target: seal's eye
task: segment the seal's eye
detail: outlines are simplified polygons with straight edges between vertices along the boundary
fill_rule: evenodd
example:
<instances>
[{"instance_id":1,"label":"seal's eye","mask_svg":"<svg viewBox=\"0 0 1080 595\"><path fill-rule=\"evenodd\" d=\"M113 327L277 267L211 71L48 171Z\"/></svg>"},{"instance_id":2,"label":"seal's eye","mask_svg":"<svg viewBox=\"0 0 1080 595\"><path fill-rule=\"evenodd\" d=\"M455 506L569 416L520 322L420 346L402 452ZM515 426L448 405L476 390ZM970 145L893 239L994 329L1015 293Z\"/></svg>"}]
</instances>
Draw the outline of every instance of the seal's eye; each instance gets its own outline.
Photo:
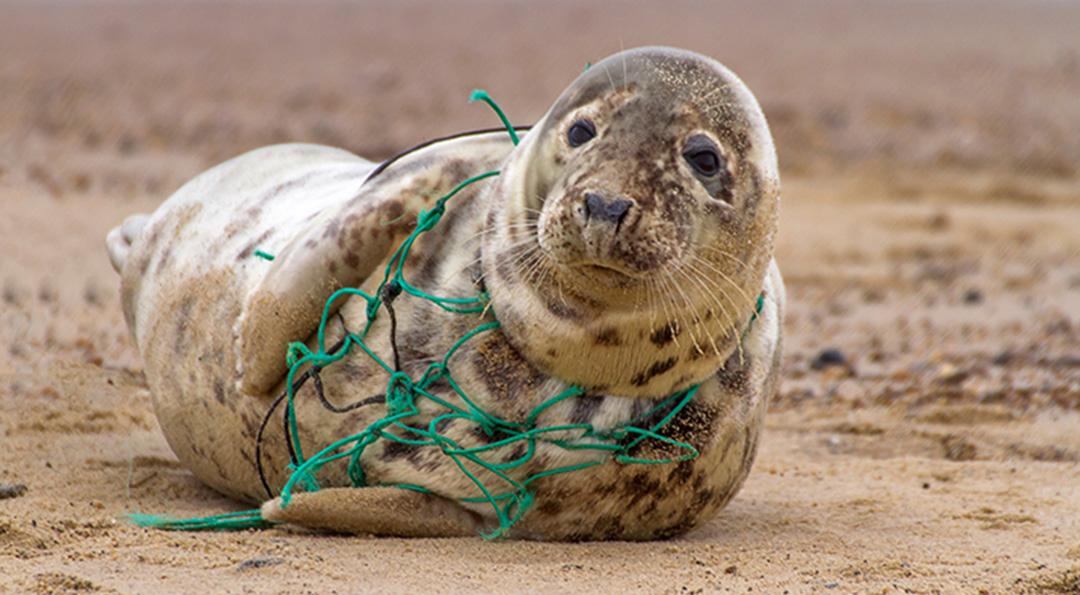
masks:
<instances>
[{"instance_id":1,"label":"seal's eye","mask_svg":"<svg viewBox=\"0 0 1080 595\"><path fill-rule=\"evenodd\" d=\"M697 135L688 139L682 155L697 173L703 176L710 177L715 175L721 170L721 157L718 149L711 139L703 135Z\"/></svg>"},{"instance_id":2,"label":"seal's eye","mask_svg":"<svg viewBox=\"0 0 1080 595\"><path fill-rule=\"evenodd\" d=\"M700 134L688 138L682 151L682 156L694 171L699 181L705 189L713 198L732 204L735 181L732 173L729 169L729 165L716 143L708 136Z\"/></svg>"},{"instance_id":3,"label":"seal's eye","mask_svg":"<svg viewBox=\"0 0 1080 595\"><path fill-rule=\"evenodd\" d=\"M596 134L596 130L594 124L590 121L586 119L578 119L572 124L567 133L568 144L572 147L578 147L590 141Z\"/></svg>"},{"instance_id":4,"label":"seal's eye","mask_svg":"<svg viewBox=\"0 0 1080 595\"><path fill-rule=\"evenodd\" d=\"M701 151L684 156L698 173L707 176L715 175L719 170L719 157L717 153L712 151Z\"/></svg>"}]
</instances>

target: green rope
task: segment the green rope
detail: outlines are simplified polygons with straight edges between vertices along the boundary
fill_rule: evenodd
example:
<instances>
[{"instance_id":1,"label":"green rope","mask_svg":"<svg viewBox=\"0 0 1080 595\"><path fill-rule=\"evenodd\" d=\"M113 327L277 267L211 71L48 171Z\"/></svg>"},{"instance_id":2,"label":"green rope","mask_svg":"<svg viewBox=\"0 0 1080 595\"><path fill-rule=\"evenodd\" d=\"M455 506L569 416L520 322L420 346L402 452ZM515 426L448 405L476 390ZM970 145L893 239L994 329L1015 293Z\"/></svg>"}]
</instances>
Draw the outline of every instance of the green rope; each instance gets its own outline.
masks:
<instances>
[{"instance_id":1,"label":"green rope","mask_svg":"<svg viewBox=\"0 0 1080 595\"><path fill-rule=\"evenodd\" d=\"M227 514L200 518L182 520L168 515L153 515L138 513L132 513L121 517L126 521L138 526L149 527L166 530L183 530L187 531L208 530L225 530L230 531L270 527L279 523L262 520L258 510Z\"/></svg>"},{"instance_id":2,"label":"green rope","mask_svg":"<svg viewBox=\"0 0 1080 595\"><path fill-rule=\"evenodd\" d=\"M756 321L760 315L764 306L764 291L758 295L754 311L750 318L746 328L740 336L740 343L744 340L751 331Z\"/></svg>"},{"instance_id":3,"label":"green rope","mask_svg":"<svg viewBox=\"0 0 1080 595\"><path fill-rule=\"evenodd\" d=\"M499 328L498 320L479 325L457 340L440 361L430 364L418 380L392 368L366 345L365 340L389 290L394 297L400 292L431 301L452 313L480 313L489 309L489 297L481 291L475 298L456 298L431 295L411 285L403 275L404 262L418 236L434 227L445 212L447 202L466 187L500 173L494 170L467 179L437 201L432 208L419 214L416 228L390 258L374 296L350 287L334 292L326 301L317 331L315 350L302 343L290 344L287 354L288 371L285 414L297 463L289 467L291 474L280 494L282 508L287 508L295 490L316 491L320 488L316 475L322 467L334 461L348 459L347 472L354 487L368 486L360 461L365 450L380 440L440 449L476 487L482 496L459 499L466 503L488 503L498 520L498 528L483 536L490 539L507 536L512 526L530 509L535 498L529 486L541 478L580 470L612 461L622 464L667 464L695 458L700 454L693 446L660 434L662 428L678 415L697 393L697 385L670 396L645 413L611 429L597 430L590 423L537 426L540 415L560 402L585 394L583 389L572 386L537 406L520 422L505 420L485 411L464 392L451 375L449 364L453 354L474 337ZM386 415L360 433L340 439L306 459L300 443L293 386L301 369L324 368L344 358L356 346L390 375L385 392ZM175 530L240 529L271 526L256 510L188 520L141 514L128 515L128 520L139 525ZM339 349L329 354L326 348L326 327L335 303L343 297L364 299L368 321L360 333L348 333ZM518 481L510 473L531 460L542 443L571 451L592 450L601 455L594 460L539 472ZM437 431L442 421L464 418L489 437L505 437L479 447L465 447ZM630 455L646 439L675 448L677 454L663 459L646 459ZM428 422L426 430L404 423L420 413L417 400L427 398L445 411ZM488 461L482 456L518 443L526 445L524 455L500 464ZM472 98L487 101L497 112L516 145L519 140L505 115L484 91L474 91ZM438 381L445 381L461 402L455 405L428 390ZM500 482L499 490L485 483L472 469L482 470ZM645 428L637 425L658 415L661 420ZM428 493L429 489L414 485L395 486ZM757 312L763 304L759 296Z\"/></svg>"},{"instance_id":4,"label":"green rope","mask_svg":"<svg viewBox=\"0 0 1080 595\"><path fill-rule=\"evenodd\" d=\"M268 261L273 261L276 257L261 250L254 250L253 255L264 259Z\"/></svg>"},{"instance_id":5,"label":"green rope","mask_svg":"<svg viewBox=\"0 0 1080 595\"><path fill-rule=\"evenodd\" d=\"M515 147L519 144L520 140L502 109L498 106L486 91L478 89L472 92L470 96L469 101L481 100L488 104L496 113L507 130Z\"/></svg>"}]
</instances>

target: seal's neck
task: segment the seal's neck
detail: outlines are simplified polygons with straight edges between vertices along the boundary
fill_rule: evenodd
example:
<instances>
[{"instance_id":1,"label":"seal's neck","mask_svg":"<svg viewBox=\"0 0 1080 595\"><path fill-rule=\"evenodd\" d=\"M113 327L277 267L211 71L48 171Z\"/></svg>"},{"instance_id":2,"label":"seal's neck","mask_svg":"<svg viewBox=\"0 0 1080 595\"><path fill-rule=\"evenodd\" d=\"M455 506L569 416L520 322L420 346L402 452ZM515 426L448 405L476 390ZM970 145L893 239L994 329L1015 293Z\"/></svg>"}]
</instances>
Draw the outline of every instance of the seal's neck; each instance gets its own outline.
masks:
<instances>
[{"instance_id":1,"label":"seal's neck","mask_svg":"<svg viewBox=\"0 0 1080 595\"><path fill-rule=\"evenodd\" d=\"M619 287L617 283L571 272L552 273L549 265L516 258L509 249L484 259L485 281L494 312L508 341L529 361L541 371L592 392L625 396L660 397L694 385L716 371L732 355L752 318L760 288L721 300L707 291L674 277L646 281L632 286Z\"/></svg>"}]
</instances>

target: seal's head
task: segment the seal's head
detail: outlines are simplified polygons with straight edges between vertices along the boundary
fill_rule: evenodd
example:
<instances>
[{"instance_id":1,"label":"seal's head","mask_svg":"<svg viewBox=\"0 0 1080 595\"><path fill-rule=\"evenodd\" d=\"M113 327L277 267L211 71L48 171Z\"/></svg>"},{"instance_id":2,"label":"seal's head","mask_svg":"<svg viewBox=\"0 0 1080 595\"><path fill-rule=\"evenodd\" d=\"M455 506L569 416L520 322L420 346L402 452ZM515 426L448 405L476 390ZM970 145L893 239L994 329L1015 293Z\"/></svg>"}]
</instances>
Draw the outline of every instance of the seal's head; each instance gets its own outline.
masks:
<instances>
[{"instance_id":1,"label":"seal's head","mask_svg":"<svg viewBox=\"0 0 1080 595\"><path fill-rule=\"evenodd\" d=\"M632 396L661 396L700 382L732 353L753 311L770 260L778 211L779 189L775 151L763 114L751 93L736 76L716 61L693 53L667 48L643 48L620 53L590 67L569 87L511 155L491 198L482 255L487 285L496 313L510 342L542 371L593 391Z\"/></svg>"}]
</instances>

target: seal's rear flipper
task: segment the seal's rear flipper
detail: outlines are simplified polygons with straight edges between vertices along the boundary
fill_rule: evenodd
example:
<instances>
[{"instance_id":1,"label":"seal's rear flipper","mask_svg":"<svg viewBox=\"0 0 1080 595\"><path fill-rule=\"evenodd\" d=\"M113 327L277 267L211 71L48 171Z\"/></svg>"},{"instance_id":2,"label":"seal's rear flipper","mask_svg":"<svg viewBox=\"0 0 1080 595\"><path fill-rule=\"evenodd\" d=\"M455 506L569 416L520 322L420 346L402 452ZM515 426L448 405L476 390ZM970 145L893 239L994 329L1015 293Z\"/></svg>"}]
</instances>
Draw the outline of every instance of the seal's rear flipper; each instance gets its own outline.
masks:
<instances>
[{"instance_id":1,"label":"seal's rear flipper","mask_svg":"<svg viewBox=\"0 0 1080 595\"><path fill-rule=\"evenodd\" d=\"M433 494L395 487L367 487L363 488L331 488L318 491L294 494L286 508L279 497L262 505L261 513L264 520L290 523L307 527L329 530L334 532L405 537L454 537L475 536L481 528L479 517L448 500Z\"/></svg>"},{"instance_id":2,"label":"seal's rear flipper","mask_svg":"<svg viewBox=\"0 0 1080 595\"><path fill-rule=\"evenodd\" d=\"M112 265L117 272L121 271L135 239L143 229L149 219L149 215L141 214L128 217L121 225L110 231L106 238L106 247Z\"/></svg>"}]
</instances>

